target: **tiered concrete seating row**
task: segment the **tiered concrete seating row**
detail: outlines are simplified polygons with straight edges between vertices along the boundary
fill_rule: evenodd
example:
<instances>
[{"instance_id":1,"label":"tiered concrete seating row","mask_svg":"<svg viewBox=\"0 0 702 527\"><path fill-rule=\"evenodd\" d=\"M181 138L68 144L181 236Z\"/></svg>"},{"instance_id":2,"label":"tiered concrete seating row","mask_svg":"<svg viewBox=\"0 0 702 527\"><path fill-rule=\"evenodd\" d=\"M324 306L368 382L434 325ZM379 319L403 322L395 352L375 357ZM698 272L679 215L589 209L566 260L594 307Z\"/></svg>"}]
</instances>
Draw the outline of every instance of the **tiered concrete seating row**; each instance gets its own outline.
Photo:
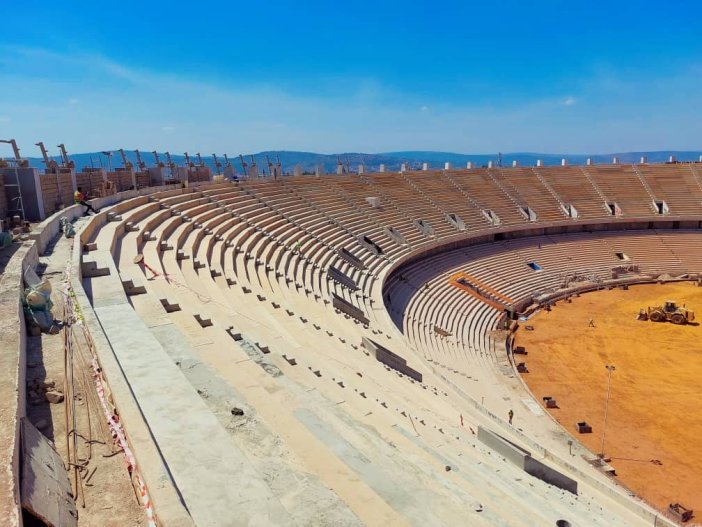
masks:
<instances>
[{"instance_id":1,"label":"tiered concrete seating row","mask_svg":"<svg viewBox=\"0 0 702 527\"><path fill-rule=\"evenodd\" d=\"M323 517L338 525L425 523L432 525L457 525L467 522L466 502L490 504L468 518L472 525L549 525L566 516L592 525L637 524L638 517L616 505L602 512L603 494L585 482L578 500L565 498L561 491L529 478L478 444L469 429L488 424L518 443L524 437L489 412L505 415L510 396L495 383L503 367L497 325L501 312L450 284L447 279L458 268L517 302L544 289L561 287L565 275L587 270L591 277L605 277L620 262L617 251L649 273L689 271L701 260L684 244L694 242L696 232L639 231L627 233L580 233L523 238L461 248L428 257L389 277L382 301L379 286L389 266L415 251L510 226L530 225L518 207L530 207L538 214L537 225L567 221L560 204L570 198L562 185L563 195L540 173L531 189L530 170L514 172L481 170L445 173L325 177L241 182L192 189L126 202L103 212L85 233L85 244L96 243L84 256L87 271L97 271L85 283L100 319L113 317L105 329L137 393L166 461L189 509L200 515L208 501L197 490L222 485L216 497L233 511L266 511L257 519L267 524L311 524ZM214 444L210 452L223 466L204 476L197 465L199 453L188 449L186 459L174 459L173 432L186 426L194 411ZM423 373L422 383L380 364L360 348L361 337L376 339ZM334 293L361 309L369 317L366 324L334 309L328 299ZM164 392L179 398L182 417L168 429ZM487 387L489 411L476 411L469 399ZM328 277L331 266L358 283L358 291ZM358 239L366 235L385 249L380 256L365 248ZM366 267L360 270L338 254L346 248ZM385 227L394 227L409 242L403 246L386 234ZM488 222L481 210L491 209L503 220L499 227ZM464 219L467 229L461 232L445 216L452 213ZM420 218L432 225L433 235L424 234L413 223ZM552 425L536 419L525 427L540 430ZM152 358L156 366L151 375L140 371ZM594 220L608 213L594 208L586 209ZM381 208L371 207L366 197L381 197ZM388 323L385 307L401 332ZM189 446L198 431L185 433ZM136 329L126 337L124 321ZM537 272L527 265L535 261L543 268ZM447 464L454 475L447 486ZM243 490L247 496L222 495Z\"/></svg>"}]
</instances>

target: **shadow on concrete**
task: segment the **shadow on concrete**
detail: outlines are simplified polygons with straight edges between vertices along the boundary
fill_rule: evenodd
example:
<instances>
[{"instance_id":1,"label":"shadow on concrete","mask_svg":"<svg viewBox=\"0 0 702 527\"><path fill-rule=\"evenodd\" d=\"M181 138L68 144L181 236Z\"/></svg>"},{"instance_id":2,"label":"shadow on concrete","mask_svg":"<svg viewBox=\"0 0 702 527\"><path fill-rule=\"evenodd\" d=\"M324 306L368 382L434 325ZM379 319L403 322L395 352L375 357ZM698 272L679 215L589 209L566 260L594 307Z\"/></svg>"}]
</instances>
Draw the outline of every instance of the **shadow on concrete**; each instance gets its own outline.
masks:
<instances>
[{"instance_id":1,"label":"shadow on concrete","mask_svg":"<svg viewBox=\"0 0 702 527\"><path fill-rule=\"evenodd\" d=\"M21 243L13 243L5 248L0 249L0 274L3 273L8 263L11 259L14 254L18 251L21 246Z\"/></svg>"},{"instance_id":2,"label":"shadow on concrete","mask_svg":"<svg viewBox=\"0 0 702 527\"><path fill-rule=\"evenodd\" d=\"M47 375L46 368L44 364L44 353L41 336L27 336L26 370L27 394L27 416L31 423L35 425L48 439L54 441L54 431L50 404L44 396L43 391L39 389L35 389L36 384L48 380ZM56 382L56 388L63 391L62 379L50 379ZM43 420L47 424L39 428L38 424Z\"/></svg>"}]
</instances>

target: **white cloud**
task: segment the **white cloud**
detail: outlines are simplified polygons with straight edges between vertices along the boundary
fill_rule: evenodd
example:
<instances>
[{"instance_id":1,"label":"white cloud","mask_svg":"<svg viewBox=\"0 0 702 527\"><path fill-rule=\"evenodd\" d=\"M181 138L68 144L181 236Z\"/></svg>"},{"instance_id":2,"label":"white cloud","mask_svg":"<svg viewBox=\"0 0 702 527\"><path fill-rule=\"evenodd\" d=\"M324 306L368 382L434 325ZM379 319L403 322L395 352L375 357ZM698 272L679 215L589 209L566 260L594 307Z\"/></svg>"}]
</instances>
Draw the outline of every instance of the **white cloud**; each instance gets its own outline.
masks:
<instances>
[{"instance_id":1,"label":"white cloud","mask_svg":"<svg viewBox=\"0 0 702 527\"><path fill-rule=\"evenodd\" d=\"M2 128L29 150L39 139L49 144L65 143L72 152L137 147L144 150L194 151L236 154L272 149L302 150L323 152L358 151L372 152L413 149L470 152L520 151L589 153L664 148L696 149L695 138L702 135L702 95L697 88L699 72L684 72L663 82L642 76L633 83L618 83L616 90L603 90L596 78L583 79L573 90L578 96L547 97L502 104L451 102L439 95L419 101L410 94L393 90L373 79L350 82L337 81L347 91L324 96L314 91L304 95L289 93L273 85L233 83L222 85L199 76L196 80L175 74L133 69L94 54L63 54L0 45L4 77L0 87L0 122L11 122L1 116L22 115L22 119ZM642 93L648 97L647 113L641 113ZM65 104L74 98L79 104ZM671 98L672 93L685 95Z\"/></svg>"},{"instance_id":2,"label":"white cloud","mask_svg":"<svg viewBox=\"0 0 702 527\"><path fill-rule=\"evenodd\" d=\"M68 101L69 104L72 105L77 105L79 102L80 101L76 98L70 98Z\"/></svg>"}]
</instances>

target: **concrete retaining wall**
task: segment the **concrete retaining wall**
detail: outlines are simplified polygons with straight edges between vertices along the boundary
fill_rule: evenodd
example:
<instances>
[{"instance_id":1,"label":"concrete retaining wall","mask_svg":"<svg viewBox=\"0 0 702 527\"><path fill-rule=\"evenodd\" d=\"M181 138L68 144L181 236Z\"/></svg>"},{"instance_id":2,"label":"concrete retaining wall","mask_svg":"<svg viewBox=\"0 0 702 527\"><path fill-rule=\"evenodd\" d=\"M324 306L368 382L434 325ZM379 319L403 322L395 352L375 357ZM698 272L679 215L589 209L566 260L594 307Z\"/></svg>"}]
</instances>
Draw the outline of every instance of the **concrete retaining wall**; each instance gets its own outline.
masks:
<instances>
[{"instance_id":1,"label":"concrete retaining wall","mask_svg":"<svg viewBox=\"0 0 702 527\"><path fill-rule=\"evenodd\" d=\"M530 475L548 483L577 495L577 481L533 458L529 452L499 435L479 425L478 430L478 439L482 442Z\"/></svg>"},{"instance_id":2,"label":"concrete retaining wall","mask_svg":"<svg viewBox=\"0 0 702 527\"><path fill-rule=\"evenodd\" d=\"M26 415L26 333L24 315L21 303L21 293L23 289L23 273L28 267L34 269L38 262L36 246L33 241L4 250L16 249L0 277L0 366L0 453L0 516L3 526L13 527L22 525L20 506L19 456L20 426L22 417Z\"/></svg>"}]
</instances>

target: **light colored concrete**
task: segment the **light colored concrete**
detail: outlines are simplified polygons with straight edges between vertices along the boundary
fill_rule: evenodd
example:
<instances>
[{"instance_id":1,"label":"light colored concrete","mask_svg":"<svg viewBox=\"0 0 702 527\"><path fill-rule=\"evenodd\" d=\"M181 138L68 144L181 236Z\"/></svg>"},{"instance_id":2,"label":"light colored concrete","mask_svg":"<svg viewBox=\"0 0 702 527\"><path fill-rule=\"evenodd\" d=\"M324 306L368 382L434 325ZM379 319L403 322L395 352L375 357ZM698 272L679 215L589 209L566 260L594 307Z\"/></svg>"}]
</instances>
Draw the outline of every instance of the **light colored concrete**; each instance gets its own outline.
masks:
<instances>
[{"instance_id":1,"label":"light colored concrete","mask_svg":"<svg viewBox=\"0 0 702 527\"><path fill-rule=\"evenodd\" d=\"M179 398L184 385L200 400L197 417L182 416L181 427L200 420L204 411L250 460L253 470L269 474L261 484L299 523L311 520L307 497L296 501L293 490L277 486L297 473L315 476L299 488L306 497L319 483L339 498L328 501L332 518L340 518L345 505L364 524L499 525L548 525L563 517L576 525L647 525L652 516L581 460L566 458L565 439L544 418L529 419L519 411L513 428L504 423L507 410L526 397L493 335L497 313L472 302L466 309L471 331L456 337L439 338L430 330L434 325L451 329L453 295L431 288L430 303L410 288L398 287L396 301L421 300L408 341L383 309L382 282L395 265L466 238L443 224L443 212L419 204L414 183L395 181L366 183L393 204L385 211L413 247L394 248L391 259L378 259L357 249L354 236L368 232L363 221L352 224L345 218L358 204L336 214L327 182L312 194L296 183L250 183L220 187L235 215L229 223L197 193L177 192L167 199L181 215L162 214L138 199L119 204L124 223L133 216L140 231L130 232L99 217L89 237L98 241L99 256L114 260L110 276L90 279L88 288L115 344L116 352L141 386L136 399L150 406L143 416L165 431L160 395L154 393L155 372L141 374L130 369L146 365L135 349L145 322L153 339L147 355L158 357L156 373L170 361L164 385L180 387L172 393ZM477 444L469 431L486 425L578 479L581 495L575 498L527 476ZM366 297L358 298L337 284L328 284L317 262L335 262L334 248L347 244L375 274L356 280ZM422 384L387 369L364 354L358 345L365 335L396 351L425 374ZM323 302L332 291L368 313L371 326L365 329ZM129 298L134 310L107 281L121 278L142 282L147 293ZM427 240L405 229L406 218L426 218L440 235ZM520 230L538 235L539 229L497 207L505 231ZM237 401L253 418L225 431L223 425L236 423L224 410L224 401ZM139 253L162 274L154 279L131 260ZM209 223L222 226L217 242L210 242L205 232ZM160 304L161 297L180 305L181 311L166 313ZM236 432L248 430L262 443L262 449ZM115 317L140 330L127 336ZM143 241L138 234L148 225L154 241ZM273 465L266 457L279 448L282 456ZM231 327L244 338L239 344L225 330ZM428 281L435 278L428 259L424 271ZM195 314L213 323L207 328L195 322ZM300 252L289 249L297 239L303 241ZM262 467L276 467L278 480ZM159 243L176 250L158 252ZM191 258L178 261L177 249ZM217 200L219 188L207 192ZM275 239L268 229L277 224Z\"/></svg>"},{"instance_id":2,"label":"light colored concrete","mask_svg":"<svg viewBox=\"0 0 702 527\"><path fill-rule=\"evenodd\" d=\"M95 308L97 316L134 393L172 476L196 524L201 525L289 525L290 517L245 457L231 440L194 390L128 303Z\"/></svg>"},{"instance_id":3,"label":"light colored concrete","mask_svg":"<svg viewBox=\"0 0 702 527\"><path fill-rule=\"evenodd\" d=\"M294 522L299 525L331 525L358 526L363 524L332 490L323 485L319 478L303 469L274 430L257 414L256 410L237 389L221 378L215 370L199 360L195 351L188 345L187 341L174 324L151 326L151 331L226 430L251 461L258 473L267 475L267 482L273 493L289 511ZM244 416L232 416L233 407L244 410Z\"/></svg>"},{"instance_id":4,"label":"light colored concrete","mask_svg":"<svg viewBox=\"0 0 702 527\"><path fill-rule=\"evenodd\" d=\"M20 421L25 414L26 336L24 317L20 298L23 290L23 271L28 268L34 269L37 262L37 254L35 242L31 242L23 245L14 244L0 252L0 258L10 256L0 276L0 356L0 438L0 517L8 527L21 526L19 474L20 454Z\"/></svg>"},{"instance_id":5,"label":"light colored concrete","mask_svg":"<svg viewBox=\"0 0 702 527\"><path fill-rule=\"evenodd\" d=\"M74 241L74 246L71 265L71 285L81 311L82 319L88 330L110 391L110 398L117 409L126 434L137 461L137 469L144 480L159 520L164 525L171 525L179 527L192 527L194 523L183 503L166 465L122 369L104 333L83 286L80 275L81 238L77 237Z\"/></svg>"}]
</instances>

